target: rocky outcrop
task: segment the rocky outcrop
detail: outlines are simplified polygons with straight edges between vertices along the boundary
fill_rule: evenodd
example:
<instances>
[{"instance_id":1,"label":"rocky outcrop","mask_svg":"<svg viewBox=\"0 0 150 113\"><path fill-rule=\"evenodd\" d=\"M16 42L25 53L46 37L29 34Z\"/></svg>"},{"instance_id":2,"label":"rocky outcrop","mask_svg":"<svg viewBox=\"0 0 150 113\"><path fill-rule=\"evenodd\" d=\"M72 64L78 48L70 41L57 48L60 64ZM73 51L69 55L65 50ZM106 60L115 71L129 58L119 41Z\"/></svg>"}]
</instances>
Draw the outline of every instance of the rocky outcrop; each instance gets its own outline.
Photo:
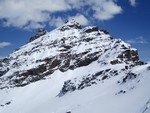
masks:
<instances>
[{"instance_id":1,"label":"rocky outcrop","mask_svg":"<svg viewBox=\"0 0 150 113\"><path fill-rule=\"evenodd\" d=\"M66 22L66 24L60 27L59 30L63 31L68 30L71 28L76 29L82 29L82 26L77 22L73 19L71 20Z\"/></svg>"},{"instance_id":2,"label":"rocky outcrop","mask_svg":"<svg viewBox=\"0 0 150 113\"><path fill-rule=\"evenodd\" d=\"M102 70L94 74L90 74L86 76L84 76L81 80L77 80L76 78L72 80L69 80L65 81L63 86L59 94L57 95L61 97L62 96L69 92L72 92L76 90L81 90L94 84L98 84L99 82L103 82L105 80L110 78L114 76L117 76L119 72L119 70L115 70L107 69L106 70Z\"/></svg>"},{"instance_id":3,"label":"rocky outcrop","mask_svg":"<svg viewBox=\"0 0 150 113\"><path fill-rule=\"evenodd\" d=\"M129 50L126 50L119 55L118 58L122 59L120 60L126 59L126 61L131 61L136 62L134 61L139 61L139 58L137 50L133 50L127 49Z\"/></svg>"},{"instance_id":4,"label":"rocky outcrop","mask_svg":"<svg viewBox=\"0 0 150 113\"><path fill-rule=\"evenodd\" d=\"M109 32L105 29L101 29L103 30L99 30L101 31L105 33L105 34L109 34Z\"/></svg>"},{"instance_id":5,"label":"rocky outcrop","mask_svg":"<svg viewBox=\"0 0 150 113\"><path fill-rule=\"evenodd\" d=\"M99 28L96 26L92 27L91 27L85 30L86 33L90 33L95 31L99 31Z\"/></svg>"},{"instance_id":6,"label":"rocky outcrop","mask_svg":"<svg viewBox=\"0 0 150 113\"><path fill-rule=\"evenodd\" d=\"M40 28L37 33L30 38L29 42L31 42L35 40L41 36L45 35L47 32L44 28Z\"/></svg>"}]
</instances>

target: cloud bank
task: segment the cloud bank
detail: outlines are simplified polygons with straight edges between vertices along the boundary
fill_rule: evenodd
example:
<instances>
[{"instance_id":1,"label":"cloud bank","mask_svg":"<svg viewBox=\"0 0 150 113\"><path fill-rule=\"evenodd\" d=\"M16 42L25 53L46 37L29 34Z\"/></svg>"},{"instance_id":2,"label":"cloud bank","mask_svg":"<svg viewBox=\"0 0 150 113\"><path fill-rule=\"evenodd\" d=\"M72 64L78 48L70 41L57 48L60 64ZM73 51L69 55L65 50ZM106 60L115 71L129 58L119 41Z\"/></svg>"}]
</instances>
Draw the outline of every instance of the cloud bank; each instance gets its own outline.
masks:
<instances>
[{"instance_id":1,"label":"cloud bank","mask_svg":"<svg viewBox=\"0 0 150 113\"><path fill-rule=\"evenodd\" d=\"M87 18L83 15L79 14L76 15L68 18L68 20L69 20L73 19L80 23L82 25L87 25L89 22Z\"/></svg>"},{"instance_id":2,"label":"cloud bank","mask_svg":"<svg viewBox=\"0 0 150 113\"><path fill-rule=\"evenodd\" d=\"M136 5L136 0L129 0L129 1L131 5L131 6L135 7Z\"/></svg>"},{"instance_id":3,"label":"cloud bank","mask_svg":"<svg viewBox=\"0 0 150 113\"><path fill-rule=\"evenodd\" d=\"M117 4L116 0L1 0L0 3L0 21L3 26L7 27L11 26L21 28L27 29L31 29L43 27L46 25L44 24L51 21L56 23L55 27L61 24L64 17L63 17L66 12L76 11L76 13L71 17L68 13L68 18L73 18L73 17L83 24L84 25L89 23L87 18L85 17L89 16L100 21L103 20L108 20L115 17L117 15L123 12L121 6L117 5ZM135 0L130 0L130 2L133 6L135 4ZM55 13L60 13L63 15L59 16ZM49 25L55 26L54 25L50 23Z\"/></svg>"},{"instance_id":4,"label":"cloud bank","mask_svg":"<svg viewBox=\"0 0 150 113\"><path fill-rule=\"evenodd\" d=\"M127 40L128 43L133 44L148 44L148 43L144 37L142 36L140 36L134 39Z\"/></svg>"},{"instance_id":5,"label":"cloud bank","mask_svg":"<svg viewBox=\"0 0 150 113\"><path fill-rule=\"evenodd\" d=\"M9 42L0 42L0 48L3 48L11 45L11 43Z\"/></svg>"}]
</instances>

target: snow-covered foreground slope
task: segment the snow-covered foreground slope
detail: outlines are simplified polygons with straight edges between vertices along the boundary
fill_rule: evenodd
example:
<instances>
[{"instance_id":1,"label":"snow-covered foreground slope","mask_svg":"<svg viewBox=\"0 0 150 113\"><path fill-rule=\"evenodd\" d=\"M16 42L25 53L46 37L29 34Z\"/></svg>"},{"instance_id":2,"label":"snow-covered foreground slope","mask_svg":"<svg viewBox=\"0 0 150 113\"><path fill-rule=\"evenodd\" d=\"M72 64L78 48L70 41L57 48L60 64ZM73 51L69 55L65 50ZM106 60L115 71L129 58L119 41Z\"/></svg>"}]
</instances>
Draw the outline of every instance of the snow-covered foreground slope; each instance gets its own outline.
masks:
<instances>
[{"instance_id":1,"label":"snow-covered foreground slope","mask_svg":"<svg viewBox=\"0 0 150 113\"><path fill-rule=\"evenodd\" d=\"M71 70L64 73L57 71L54 73L50 77L45 80L37 81L39 82L32 83L24 87L0 90L0 101L1 105L0 109L0 113L66 113L70 111L73 113L149 113L150 109L148 108L149 104L146 103L150 101L150 74L150 70L148 70L149 64L142 66L136 67L130 70L139 75L136 79L131 79L124 83L117 83L125 76L124 72L119 73L119 75L102 81L95 85L85 88L82 90L75 90L74 92L70 92L60 97L58 95L63 85L63 82L74 77L78 80L84 75L88 74L96 68L100 68L94 63L86 67L80 68L73 71ZM118 68L118 71L123 65L117 65L111 68ZM7 105L8 101L11 103ZM93 69L90 68L93 67Z\"/></svg>"},{"instance_id":2,"label":"snow-covered foreground slope","mask_svg":"<svg viewBox=\"0 0 150 113\"><path fill-rule=\"evenodd\" d=\"M1 60L0 61L0 113L150 113L150 89L149 91L150 83L150 63L145 63L139 60L138 51L120 39L115 39L105 30L99 30L99 28L94 26L82 28L76 21L70 21L69 22L50 32L45 32L47 31L42 29L37 34L30 38L30 42L16 50L7 57Z\"/></svg>"}]
</instances>

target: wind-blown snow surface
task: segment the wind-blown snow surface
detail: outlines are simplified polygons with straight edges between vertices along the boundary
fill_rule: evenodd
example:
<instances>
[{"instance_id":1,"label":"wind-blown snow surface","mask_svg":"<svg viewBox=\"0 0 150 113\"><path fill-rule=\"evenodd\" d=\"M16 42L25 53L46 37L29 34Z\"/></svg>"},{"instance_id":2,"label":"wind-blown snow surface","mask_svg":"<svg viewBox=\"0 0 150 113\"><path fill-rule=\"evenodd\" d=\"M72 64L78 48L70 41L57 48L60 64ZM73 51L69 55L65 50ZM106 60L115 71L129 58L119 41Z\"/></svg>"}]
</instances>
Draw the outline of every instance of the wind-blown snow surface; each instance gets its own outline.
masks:
<instances>
[{"instance_id":1,"label":"wind-blown snow surface","mask_svg":"<svg viewBox=\"0 0 150 113\"><path fill-rule=\"evenodd\" d=\"M150 113L150 67L150 63L145 64L140 62L137 55L137 50L131 47L130 45L119 39L113 39L106 31L97 29L97 27L88 27L81 29L79 25L75 22L70 22L38 38L23 46L11 54L4 60L0 61L0 113ZM38 68L43 65L42 69ZM46 73L49 71L50 69L50 73Z\"/></svg>"}]
</instances>

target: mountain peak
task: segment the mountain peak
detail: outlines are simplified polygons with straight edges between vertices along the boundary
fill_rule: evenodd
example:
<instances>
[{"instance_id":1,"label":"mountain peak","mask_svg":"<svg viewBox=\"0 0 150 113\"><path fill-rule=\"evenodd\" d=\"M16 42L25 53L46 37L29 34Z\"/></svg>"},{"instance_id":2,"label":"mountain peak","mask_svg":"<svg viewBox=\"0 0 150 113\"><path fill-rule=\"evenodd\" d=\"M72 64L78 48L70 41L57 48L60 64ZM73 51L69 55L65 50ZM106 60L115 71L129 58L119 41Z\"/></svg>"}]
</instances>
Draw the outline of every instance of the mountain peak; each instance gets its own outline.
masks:
<instances>
[{"instance_id":1,"label":"mountain peak","mask_svg":"<svg viewBox=\"0 0 150 113\"><path fill-rule=\"evenodd\" d=\"M93 62L98 62L98 65L109 65L107 64L115 65L119 64L134 65L140 65L144 63L139 62L138 54L137 50L134 49L120 39L114 39L110 36L106 30L99 30L99 28L95 26L91 26L87 27L81 29L81 25L77 22L75 20L71 20L62 26L51 32L47 32L43 29L38 30L38 34L31 38L29 43L23 46L18 50L9 55L7 62L3 59L0 63L0 76L16 76L14 77L20 76L19 81L13 81L5 79L11 81L6 85L19 86L28 85L29 83L37 81L43 78L52 74L58 70L62 72L65 72L69 70L73 70L81 67L90 65Z\"/></svg>"},{"instance_id":2,"label":"mountain peak","mask_svg":"<svg viewBox=\"0 0 150 113\"><path fill-rule=\"evenodd\" d=\"M30 36L29 42L31 42L42 36L46 34L48 32L43 28L39 28L41 29L38 29L37 33L31 37Z\"/></svg>"},{"instance_id":3,"label":"mountain peak","mask_svg":"<svg viewBox=\"0 0 150 113\"><path fill-rule=\"evenodd\" d=\"M82 29L82 27L78 22L73 19L69 19L71 20L66 21L66 23L59 28L62 32L63 31L68 30L73 28L74 29Z\"/></svg>"},{"instance_id":4,"label":"mountain peak","mask_svg":"<svg viewBox=\"0 0 150 113\"><path fill-rule=\"evenodd\" d=\"M81 25L74 19L68 19L70 20L66 21L66 24L69 25Z\"/></svg>"}]
</instances>

